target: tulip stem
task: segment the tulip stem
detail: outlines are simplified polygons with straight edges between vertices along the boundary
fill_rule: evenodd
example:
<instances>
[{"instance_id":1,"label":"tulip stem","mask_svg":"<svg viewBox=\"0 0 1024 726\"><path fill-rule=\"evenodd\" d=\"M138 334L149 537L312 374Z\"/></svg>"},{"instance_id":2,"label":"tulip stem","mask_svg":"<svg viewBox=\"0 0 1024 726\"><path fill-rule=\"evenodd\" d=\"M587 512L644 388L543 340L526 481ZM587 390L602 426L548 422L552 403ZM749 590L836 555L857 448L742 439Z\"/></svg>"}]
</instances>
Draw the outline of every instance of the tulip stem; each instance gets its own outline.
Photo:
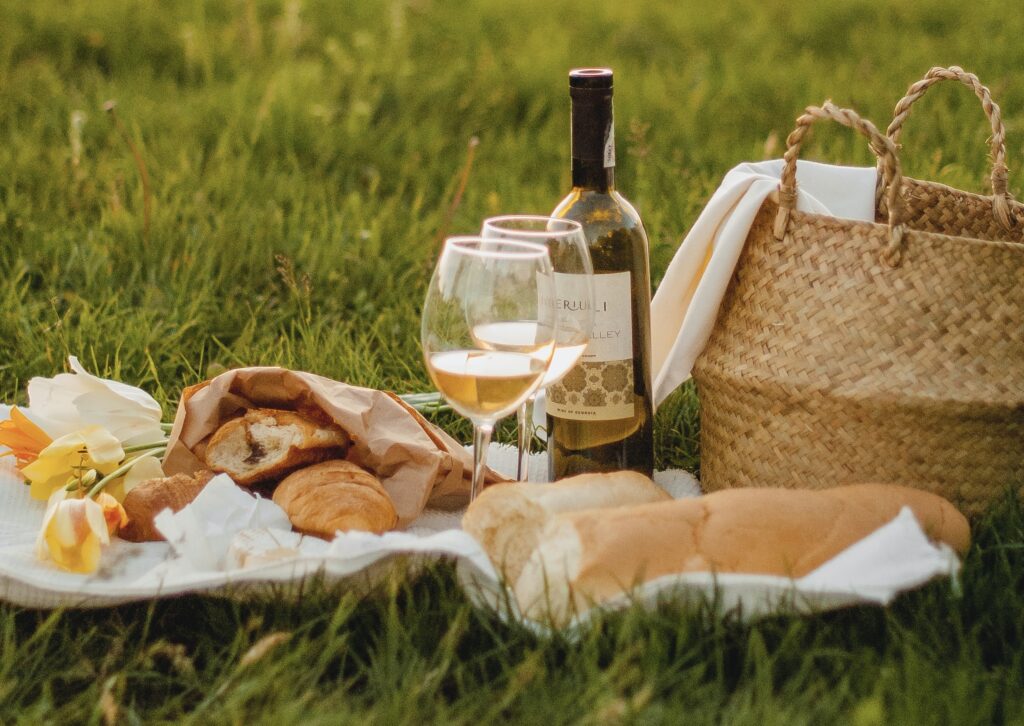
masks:
<instances>
[{"instance_id":1,"label":"tulip stem","mask_svg":"<svg viewBox=\"0 0 1024 726\"><path fill-rule=\"evenodd\" d=\"M161 423L160 426L165 432L169 432L173 429L173 425L175 425L171 422L166 422L168 423Z\"/></svg>"},{"instance_id":2,"label":"tulip stem","mask_svg":"<svg viewBox=\"0 0 1024 726\"><path fill-rule=\"evenodd\" d=\"M141 451L145 451L162 447L166 447L169 441L165 439L160 441L123 447L123 451L127 454Z\"/></svg>"},{"instance_id":3,"label":"tulip stem","mask_svg":"<svg viewBox=\"0 0 1024 726\"><path fill-rule=\"evenodd\" d=\"M166 452L166 447L161 448L152 449L131 460L124 463L119 467L98 481L89 491L87 496L93 498L99 494L106 485L115 479L126 474L133 466L143 459L149 456L156 456Z\"/></svg>"}]
</instances>

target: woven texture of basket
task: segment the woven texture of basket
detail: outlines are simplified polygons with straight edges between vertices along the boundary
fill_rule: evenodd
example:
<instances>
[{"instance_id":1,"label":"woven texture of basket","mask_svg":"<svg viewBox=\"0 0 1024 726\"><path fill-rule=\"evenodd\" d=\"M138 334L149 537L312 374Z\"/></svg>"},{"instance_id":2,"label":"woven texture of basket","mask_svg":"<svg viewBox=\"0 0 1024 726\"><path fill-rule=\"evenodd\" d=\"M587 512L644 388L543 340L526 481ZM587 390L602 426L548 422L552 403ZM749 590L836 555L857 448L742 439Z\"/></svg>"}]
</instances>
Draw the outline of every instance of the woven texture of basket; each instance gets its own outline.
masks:
<instances>
[{"instance_id":1,"label":"woven texture of basket","mask_svg":"<svg viewBox=\"0 0 1024 726\"><path fill-rule=\"evenodd\" d=\"M828 104L808 108L789 137L778 201L767 200L752 226L711 337L693 369L701 404L701 481L706 491L739 486L828 487L867 480L917 486L943 495L974 516L1008 488L1024 486L1024 251L1015 214L1019 206L1004 194L1008 219L998 220L993 200L925 182L904 183L894 140L851 111ZM804 135L817 118L837 121L866 135L881 161L880 205L886 223L857 222L796 211L796 161Z\"/></svg>"}]
</instances>

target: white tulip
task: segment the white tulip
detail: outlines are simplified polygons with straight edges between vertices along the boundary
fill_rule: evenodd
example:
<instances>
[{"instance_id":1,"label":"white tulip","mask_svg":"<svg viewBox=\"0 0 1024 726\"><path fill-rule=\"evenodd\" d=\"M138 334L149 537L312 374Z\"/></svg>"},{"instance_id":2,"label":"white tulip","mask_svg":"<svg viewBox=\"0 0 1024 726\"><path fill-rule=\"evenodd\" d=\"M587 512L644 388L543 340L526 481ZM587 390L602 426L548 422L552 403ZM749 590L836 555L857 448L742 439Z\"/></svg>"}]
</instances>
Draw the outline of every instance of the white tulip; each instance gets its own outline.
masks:
<instances>
[{"instance_id":1,"label":"white tulip","mask_svg":"<svg viewBox=\"0 0 1024 726\"><path fill-rule=\"evenodd\" d=\"M75 356L69 356L69 364L74 373L63 373L50 378L35 377L28 382L29 412L33 420L51 437L56 438L75 432L89 425L100 425L125 445L143 444L158 441L165 438L161 427L162 410L156 400L143 390L120 382L100 378L86 371Z\"/></svg>"}]
</instances>

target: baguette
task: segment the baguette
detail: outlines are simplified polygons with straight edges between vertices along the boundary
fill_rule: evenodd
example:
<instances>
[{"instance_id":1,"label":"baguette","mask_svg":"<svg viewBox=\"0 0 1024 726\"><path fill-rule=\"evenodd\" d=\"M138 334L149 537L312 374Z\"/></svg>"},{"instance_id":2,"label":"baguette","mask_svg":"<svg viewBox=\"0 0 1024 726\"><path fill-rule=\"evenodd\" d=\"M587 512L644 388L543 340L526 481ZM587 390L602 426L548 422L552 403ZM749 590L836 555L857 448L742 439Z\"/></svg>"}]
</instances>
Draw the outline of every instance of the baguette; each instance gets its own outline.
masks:
<instances>
[{"instance_id":1,"label":"baguette","mask_svg":"<svg viewBox=\"0 0 1024 726\"><path fill-rule=\"evenodd\" d=\"M462 527L479 542L509 583L515 583L526 561L536 546L541 531L554 514L597 508L616 507L670 500L670 496L644 475L629 470L606 474L584 474L549 484L506 483L493 485L484 490L468 509L462 520Z\"/></svg>"},{"instance_id":2,"label":"baguette","mask_svg":"<svg viewBox=\"0 0 1024 726\"><path fill-rule=\"evenodd\" d=\"M552 518L514 587L522 611L533 618L548 615L559 621L620 594L635 585L667 575L690 572L734 572L802 577L894 518L903 506L910 506L926 534L963 554L969 545L970 531L966 519L948 501L925 491L892 485L862 484L817 491L763 488L727 489L697 498L623 508L569 513Z\"/></svg>"},{"instance_id":3,"label":"baguette","mask_svg":"<svg viewBox=\"0 0 1024 726\"><path fill-rule=\"evenodd\" d=\"M242 416L224 423L211 437L203 453L206 465L218 473L228 473L237 484L246 486L279 479L295 469L327 459L343 457L350 442L346 433L333 424L323 424L292 411L259 408L249 410Z\"/></svg>"}]
</instances>

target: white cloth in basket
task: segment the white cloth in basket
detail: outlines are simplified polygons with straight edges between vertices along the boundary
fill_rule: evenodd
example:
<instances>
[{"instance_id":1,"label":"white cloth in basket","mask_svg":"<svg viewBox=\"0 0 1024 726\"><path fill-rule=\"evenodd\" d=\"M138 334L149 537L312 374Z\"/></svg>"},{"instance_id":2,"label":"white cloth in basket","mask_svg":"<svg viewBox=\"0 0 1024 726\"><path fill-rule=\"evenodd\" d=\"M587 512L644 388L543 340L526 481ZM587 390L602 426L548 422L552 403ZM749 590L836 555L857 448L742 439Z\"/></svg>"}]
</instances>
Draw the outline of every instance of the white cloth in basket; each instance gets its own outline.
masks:
<instances>
[{"instance_id":1,"label":"white cloth in basket","mask_svg":"<svg viewBox=\"0 0 1024 726\"><path fill-rule=\"evenodd\" d=\"M671 262L652 302L652 365L655 405L659 404L691 375L693 364L707 342L751 225L766 198L777 190L784 162L780 160L740 164L728 173L690 230ZM874 219L875 168L834 166L801 160L797 162L797 210L868 222Z\"/></svg>"}]
</instances>

